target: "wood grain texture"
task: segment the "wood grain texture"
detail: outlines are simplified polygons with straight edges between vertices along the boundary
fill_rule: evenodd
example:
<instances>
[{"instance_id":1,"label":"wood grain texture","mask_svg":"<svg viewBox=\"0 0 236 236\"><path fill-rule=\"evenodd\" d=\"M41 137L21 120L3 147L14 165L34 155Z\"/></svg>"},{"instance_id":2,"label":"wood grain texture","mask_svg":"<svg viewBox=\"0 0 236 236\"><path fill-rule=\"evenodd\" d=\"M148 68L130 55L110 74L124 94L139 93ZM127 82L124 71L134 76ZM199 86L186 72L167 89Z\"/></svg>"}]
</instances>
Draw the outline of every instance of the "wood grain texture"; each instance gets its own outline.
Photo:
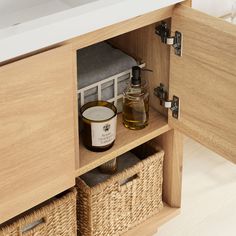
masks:
<instances>
[{"instance_id":1,"label":"wood grain texture","mask_svg":"<svg viewBox=\"0 0 236 236\"><path fill-rule=\"evenodd\" d=\"M236 26L219 19L210 16L184 6L179 5L175 9L172 22L173 31L178 30L182 32L184 36L183 51L183 57L176 57L173 52L171 53L170 80L170 96L175 95L179 97L181 102L180 115L180 119L176 120L169 116L169 124L173 127L177 129L236 164L236 98L235 94L236 90Z\"/></svg>"},{"instance_id":2,"label":"wood grain texture","mask_svg":"<svg viewBox=\"0 0 236 236\"><path fill-rule=\"evenodd\" d=\"M168 90L169 78L169 70L170 50L170 46L161 43L160 37L155 34L155 28L158 23L155 23L136 30L122 35L109 40L110 43L121 50L135 58L136 60L141 61L146 63L146 68L150 69L154 72L143 72L142 75L149 83L150 105L157 110L163 114L167 116L167 110L162 107L158 98L154 94L154 88L158 86L162 82Z\"/></svg>"},{"instance_id":3,"label":"wood grain texture","mask_svg":"<svg viewBox=\"0 0 236 236\"><path fill-rule=\"evenodd\" d=\"M148 126L141 130L135 130L137 131L130 130L124 127L122 123L122 116L120 115L118 116L117 135L115 143L113 147L107 151L98 153L99 152L93 152L88 150L84 147L82 143L80 143L79 150L80 165L76 167L75 175L78 176L83 174L116 157L130 150L135 147L140 145L158 136L159 135L168 131L169 127L166 121L166 118L161 115L155 111L151 109L150 112L150 121Z\"/></svg>"},{"instance_id":4,"label":"wood grain texture","mask_svg":"<svg viewBox=\"0 0 236 236\"><path fill-rule=\"evenodd\" d=\"M186 0L180 4L185 5L191 7L192 7L192 0Z\"/></svg>"},{"instance_id":5,"label":"wood grain texture","mask_svg":"<svg viewBox=\"0 0 236 236\"><path fill-rule=\"evenodd\" d=\"M156 142L163 148L165 152L163 168L163 199L166 203L172 207L181 207L181 202L182 180L183 157L183 135L176 130L172 130L156 138Z\"/></svg>"},{"instance_id":6,"label":"wood grain texture","mask_svg":"<svg viewBox=\"0 0 236 236\"><path fill-rule=\"evenodd\" d=\"M71 47L62 47L15 62L4 66L0 68L0 135L1 139L0 146L0 223L5 221L30 208L48 199L74 185L74 123L73 90L72 59Z\"/></svg>"},{"instance_id":7,"label":"wood grain texture","mask_svg":"<svg viewBox=\"0 0 236 236\"><path fill-rule=\"evenodd\" d=\"M128 32L159 21L168 18L172 16L172 12L174 7L174 5L159 9L152 12L138 16L128 20L115 24L112 25L77 37L65 42L67 44L68 44L72 43L75 50L94 44L111 38Z\"/></svg>"},{"instance_id":8,"label":"wood grain texture","mask_svg":"<svg viewBox=\"0 0 236 236\"><path fill-rule=\"evenodd\" d=\"M79 115L78 106L78 92L77 94L78 88L78 82L77 65L78 67L77 58L77 51L73 50L72 50L73 76L73 100L74 118L74 140L75 154L74 158L75 166L79 166L79 127L79 123L78 119Z\"/></svg>"},{"instance_id":9,"label":"wood grain texture","mask_svg":"<svg viewBox=\"0 0 236 236\"><path fill-rule=\"evenodd\" d=\"M36 56L34 55L39 54L50 50L55 49L59 47L65 45L62 43L59 43L55 44L42 48L39 49L22 55L16 57L0 62L0 66L3 66L20 60L31 57L32 56Z\"/></svg>"},{"instance_id":10,"label":"wood grain texture","mask_svg":"<svg viewBox=\"0 0 236 236\"><path fill-rule=\"evenodd\" d=\"M138 235L146 236L150 236L154 235L157 231L158 227L159 227L170 220L175 217L180 213L180 209L176 208L172 208L165 204L163 209L157 214L147 220L136 227L121 235L124 236L140 236Z\"/></svg>"}]
</instances>

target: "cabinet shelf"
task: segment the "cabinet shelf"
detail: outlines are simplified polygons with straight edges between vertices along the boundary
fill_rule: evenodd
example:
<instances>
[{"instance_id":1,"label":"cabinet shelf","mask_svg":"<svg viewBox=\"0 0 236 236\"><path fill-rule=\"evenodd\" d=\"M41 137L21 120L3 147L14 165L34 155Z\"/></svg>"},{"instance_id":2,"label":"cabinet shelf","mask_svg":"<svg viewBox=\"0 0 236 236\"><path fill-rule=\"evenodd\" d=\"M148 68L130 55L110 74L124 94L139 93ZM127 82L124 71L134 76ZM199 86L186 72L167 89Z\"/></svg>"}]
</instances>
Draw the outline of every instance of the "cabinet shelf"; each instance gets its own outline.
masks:
<instances>
[{"instance_id":1,"label":"cabinet shelf","mask_svg":"<svg viewBox=\"0 0 236 236\"><path fill-rule=\"evenodd\" d=\"M166 222L178 215L180 214L180 208L173 208L164 203L164 207L163 208L160 212L153 216L148 219L142 223L126 232L127 233L122 234L122 236L131 236L138 235L147 236L151 236L156 233L158 228Z\"/></svg>"},{"instance_id":2,"label":"cabinet shelf","mask_svg":"<svg viewBox=\"0 0 236 236\"><path fill-rule=\"evenodd\" d=\"M146 142L170 130L170 128L167 122L167 118L162 115L156 111L150 108L149 117L149 125L145 128L141 130L135 131L130 130L124 127L122 123L122 115L120 114L118 115L117 136L114 146L110 149L104 152L93 152L86 149L83 145L81 140L79 146L79 159L76 164L76 168L75 175L76 177L81 175L89 171L110 160L128 151L141 144Z\"/></svg>"}]
</instances>

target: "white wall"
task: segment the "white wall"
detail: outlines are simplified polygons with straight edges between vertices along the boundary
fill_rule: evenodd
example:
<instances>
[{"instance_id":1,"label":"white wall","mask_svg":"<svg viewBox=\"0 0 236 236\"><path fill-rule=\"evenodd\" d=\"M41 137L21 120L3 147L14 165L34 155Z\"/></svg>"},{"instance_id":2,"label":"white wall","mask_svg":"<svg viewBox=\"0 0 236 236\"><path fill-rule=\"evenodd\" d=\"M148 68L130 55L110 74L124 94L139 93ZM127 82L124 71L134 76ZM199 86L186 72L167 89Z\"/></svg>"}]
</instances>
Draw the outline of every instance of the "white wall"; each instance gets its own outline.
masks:
<instances>
[{"instance_id":1,"label":"white wall","mask_svg":"<svg viewBox=\"0 0 236 236\"><path fill-rule=\"evenodd\" d=\"M193 8L195 8L201 11L203 11L211 15L219 17L230 13L233 0L193 0Z\"/></svg>"}]
</instances>

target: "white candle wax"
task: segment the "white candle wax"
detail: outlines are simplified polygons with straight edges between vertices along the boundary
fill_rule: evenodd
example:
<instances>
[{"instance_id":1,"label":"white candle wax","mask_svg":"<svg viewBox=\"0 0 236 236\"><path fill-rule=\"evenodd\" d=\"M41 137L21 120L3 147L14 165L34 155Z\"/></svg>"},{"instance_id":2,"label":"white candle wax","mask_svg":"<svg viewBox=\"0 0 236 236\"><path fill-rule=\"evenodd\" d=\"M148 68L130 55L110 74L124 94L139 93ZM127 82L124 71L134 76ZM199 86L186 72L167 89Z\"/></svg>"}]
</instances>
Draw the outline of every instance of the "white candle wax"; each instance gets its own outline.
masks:
<instances>
[{"instance_id":1,"label":"white candle wax","mask_svg":"<svg viewBox=\"0 0 236 236\"><path fill-rule=\"evenodd\" d=\"M109 119L115 115L113 114L115 114L113 110L107 107L101 106L96 106L86 109L82 114L84 118L94 121L101 121Z\"/></svg>"}]
</instances>

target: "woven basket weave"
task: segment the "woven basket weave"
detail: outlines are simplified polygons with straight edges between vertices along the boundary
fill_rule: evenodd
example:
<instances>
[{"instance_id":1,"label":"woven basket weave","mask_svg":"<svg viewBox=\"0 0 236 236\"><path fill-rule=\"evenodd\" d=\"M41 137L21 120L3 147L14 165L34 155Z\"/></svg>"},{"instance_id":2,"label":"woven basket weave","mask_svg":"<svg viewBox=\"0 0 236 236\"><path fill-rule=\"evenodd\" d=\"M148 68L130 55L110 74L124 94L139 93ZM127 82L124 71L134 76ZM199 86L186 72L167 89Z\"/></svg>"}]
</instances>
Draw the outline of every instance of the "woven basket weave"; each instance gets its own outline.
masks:
<instances>
[{"instance_id":1,"label":"woven basket weave","mask_svg":"<svg viewBox=\"0 0 236 236\"><path fill-rule=\"evenodd\" d=\"M69 192L58 198L55 198L45 205L39 208L24 216L12 223L1 228L0 229L0 236L62 236L77 236L76 221L76 193L75 189Z\"/></svg>"},{"instance_id":2,"label":"woven basket weave","mask_svg":"<svg viewBox=\"0 0 236 236\"><path fill-rule=\"evenodd\" d=\"M127 169L120 173L114 175L108 180L93 187L89 187L81 178L77 178L77 189L78 193L77 204L77 217L78 235L85 236L115 236L123 233L147 219L161 210L163 206L162 200L163 162L164 151L149 143L133 151L140 158L147 157L132 167Z\"/></svg>"}]
</instances>

